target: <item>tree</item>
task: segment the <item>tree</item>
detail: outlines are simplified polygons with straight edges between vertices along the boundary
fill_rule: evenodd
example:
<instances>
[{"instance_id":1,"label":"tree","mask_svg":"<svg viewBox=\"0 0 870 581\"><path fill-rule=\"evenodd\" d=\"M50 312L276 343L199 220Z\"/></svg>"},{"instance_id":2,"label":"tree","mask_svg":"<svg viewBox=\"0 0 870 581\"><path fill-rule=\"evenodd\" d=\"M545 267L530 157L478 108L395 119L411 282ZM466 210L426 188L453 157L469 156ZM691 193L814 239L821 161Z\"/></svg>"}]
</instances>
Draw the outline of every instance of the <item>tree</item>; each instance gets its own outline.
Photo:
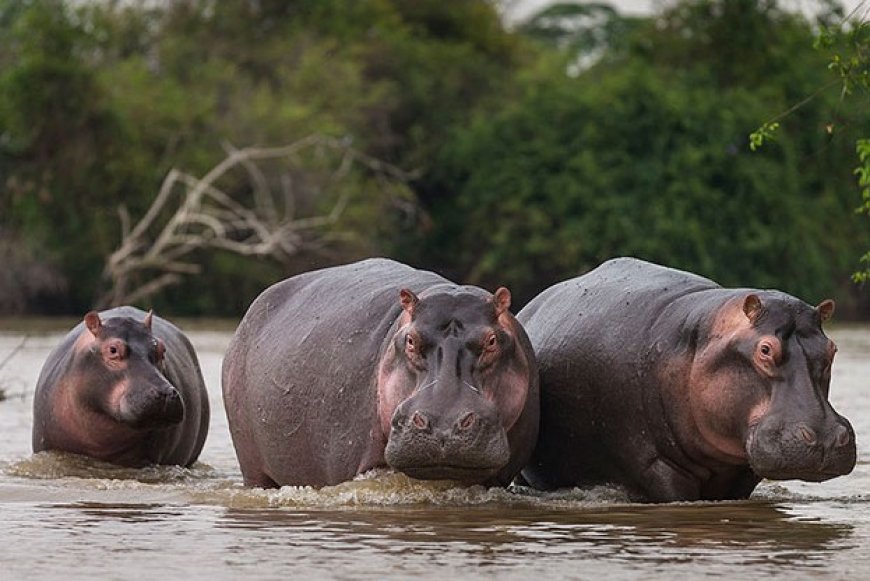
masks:
<instances>
[{"instance_id":1,"label":"tree","mask_svg":"<svg viewBox=\"0 0 870 581\"><path fill-rule=\"evenodd\" d=\"M867 233L855 221L843 185L851 179L842 158L847 146L822 130L832 113L856 127L867 121L858 112L839 111L834 98L820 99L800 112L805 125L788 129L792 139L762 155L750 154L744 140L755 119L774 103L785 103L819 83L821 58L809 45L813 29L801 16L778 11L772 3L715 0L683 4L638 28L620 49L577 77L553 72L526 77L524 97L460 130L439 161L441 190L456 192L455 197L429 208L440 227L424 246L423 254L435 255L437 268L486 287L509 283L521 303L549 283L580 273L615 255L633 255L697 272L730 286L776 287L815 302L845 285L851 251L867 241ZM756 38L742 48L734 45L728 30Z\"/></svg>"},{"instance_id":2,"label":"tree","mask_svg":"<svg viewBox=\"0 0 870 581\"><path fill-rule=\"evenodd\" d=\"M870 22L866 19L870 8L865 0L855 7L847 17L839 6L829 6L829 12L820 19L820 31L815 39L814 47L829 54L828 68L835 76L834 80L823 85L819 89L763 125L750 134L750 148L754 151L763 145L765 141L773 139L780 126L780 122L814 99L820 93L835 86L839 87L842 99L863 97L866 103L870 86ZM858 208L858 212L870 216L870 138L856 138L855 145L859 164L854 172L858 178L858 184L861 189L862 203ZM858 261L866 266L852 275L855 282L864 282L870 279L870 251L866 251ZM828 133L841 132L839 125L833 119L825 126ZM855 97L857 91L861 96Z\"/></svg>"},{"instance_id":3,"label":"tree","mask_svg":"<svg viewBox=\"0 0 870 581\"><path fill-rule=\"evenodd\" d=\"M106 219L106 208L132 177L125 162L124 131L104 89L87 61L91 45L88 35L74 19L68 4L59 0L4 2L0 5L0 19L6 26L0 38L5 62L0 73L0 167L4 168L0 209L11 233L25 237L27 244L43 261L63 266L71 293L79 300L84 299L99 275L99 262L112 236L112 227Z\"/></svg>"},{"instance_id":4,"label":"tree","mask_svg":"<svg viewBox=\"0 0 870 581\"><path fill-rule=\"evenodd\" d=\"M456 3L425 0L323 0L239 2L184 0L169 3L42 0L0 1L0 168L4 177L0 194L0 234L30 248L35 260L52 264L66 279L70 297L64 308L80 311L91 307L103 289L102 264L123 235L114 210L122 202L132 216L143 216L161 182L174 166L202 176L225 156L221 143L233 143L242 148L288 143L314 132L351 143L357 151L415 171L417 190L426 190L427 171L453 125L466 124L475 109L489 98L497 98L518 60L514 34L506 31L487 0ZM354 259L402 246L392 235L408 217L409 191L385 204L378 177L355 171L345 185L357 193L341 216L341 229L351 237L328 248L309 249L279 266L246 260L231 253L209 253L207 265L196 284L167 288L153 299L158 306L186 312L237 313L269 282L301 270ZM323 215L336 199L306 200L298 217ZM267 163L266 180L279 181L283 172ZM250 185L240 180L228 186L241 197Z\"/></svg>"}]
</instances>

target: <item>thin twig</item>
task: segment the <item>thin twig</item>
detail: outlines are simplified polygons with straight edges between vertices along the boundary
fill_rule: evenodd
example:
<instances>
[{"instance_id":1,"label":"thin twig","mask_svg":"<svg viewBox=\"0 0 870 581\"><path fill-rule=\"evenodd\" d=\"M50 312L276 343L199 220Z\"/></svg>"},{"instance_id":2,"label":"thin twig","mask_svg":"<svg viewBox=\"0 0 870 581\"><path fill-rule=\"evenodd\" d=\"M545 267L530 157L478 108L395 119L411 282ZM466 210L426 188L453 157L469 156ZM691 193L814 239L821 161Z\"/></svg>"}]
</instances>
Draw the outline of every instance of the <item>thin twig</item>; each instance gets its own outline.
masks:
<instances>
[{"instance_id":1,"label":"thin twig","mask_svg":"<svg viewBox=\"0 0 870 581\"><path fill-rule=\"evenodd\" d=\"M0 364L0 370L2 370L8 363L24 346L29 338L29 334L23 337L19 343L3 360Z\"/></svg>"}]
</instances>

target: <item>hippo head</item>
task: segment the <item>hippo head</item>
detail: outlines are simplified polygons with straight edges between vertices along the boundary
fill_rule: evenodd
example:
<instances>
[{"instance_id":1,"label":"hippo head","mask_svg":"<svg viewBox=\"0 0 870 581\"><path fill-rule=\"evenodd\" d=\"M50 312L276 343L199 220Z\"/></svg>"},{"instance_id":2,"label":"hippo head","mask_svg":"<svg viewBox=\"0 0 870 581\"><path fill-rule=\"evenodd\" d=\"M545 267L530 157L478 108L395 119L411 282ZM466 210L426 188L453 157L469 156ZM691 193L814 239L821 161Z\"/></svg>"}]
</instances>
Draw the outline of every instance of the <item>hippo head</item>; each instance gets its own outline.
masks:
<instances>
[{"instance_id":1,"label":"hippo head","mask_svg":"<svg viewBox=\"0 0 870 581\"><path fill-rule=\"evenodd\" d=\"M134 430L149 429L177 424L183 419L184 407L178 391L163 376L165 346L163 341L153 336L151 311L142 322L129 317L113 317L102 321L98 313L91 311L83 318L87 330L79 340L76 367L80 391L78 397L91 408Z\"/></svg>"},{"instance_id":2,"label":"hippo head","mask_svg":"<svg viewBox=\"0 0 870 581\"><path fill-rule=\"evenodd\" d=\"M852 425L834 410L828 399L835 345L823 332L821 324L832 316L835 302L827 300L814 307L783 293L767 291L742 296L722 307L715 323L711 340L698 357L692 371L694 388L690 394L695 419L705 440L726 455L750 466L758 477L778 480L793 479L821 481L849 473L856 463L856 445Z\"/></svg>"},{"instance_id":3,"label":"hippo head","mask_svg":"<svg viewBox=\"0 0 870 581\"><path fill-rule=\"evenodd\" d=\"M499 288L493 296L475 287L459 287L449 291L436 291L419 298L406 288L399 295L403 310L398 329L391 339L380 365L378 379L379 414L382 428L388 437L385 453L386 462L393 468L419 479L452 479L470 483L508 480L513 476L498 473L520 469L512 466L510 430L518 421L530 396L530 380L534 365L517 339L521 329L508 311L511 297L507 289Z\"/></svg>"}]
</instances>

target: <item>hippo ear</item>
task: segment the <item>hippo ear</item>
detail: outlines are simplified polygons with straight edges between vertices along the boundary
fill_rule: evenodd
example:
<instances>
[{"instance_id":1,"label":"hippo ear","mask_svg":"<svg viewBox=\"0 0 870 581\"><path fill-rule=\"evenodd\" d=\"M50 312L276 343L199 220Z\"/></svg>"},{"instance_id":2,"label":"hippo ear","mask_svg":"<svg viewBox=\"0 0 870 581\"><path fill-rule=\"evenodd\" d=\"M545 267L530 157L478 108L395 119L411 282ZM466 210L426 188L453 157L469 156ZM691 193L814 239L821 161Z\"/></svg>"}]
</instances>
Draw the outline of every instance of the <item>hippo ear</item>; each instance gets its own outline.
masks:
<instances>
[{"instance_id":1,"label":"hippo ear","mask_svg":"<svg viewBox=\"0 0 870 581\"><path fill-rule=\"evenodd\" d=\"M506 287L499 287L494 294L492 300L495 309L496 317L498 317L509 309L511 304L511 293Z\"/></svg>"},{"instance_id":2,"label":"hippo ear","mask_svg":"<svg viewBox=\"0 0 870 581\"><path fill-rule=\"evenodd\" d=\"M822 322L825 322L832 318L835 311L835 302L831 299L826 299L816 306L816 310L819 314Z\"/></svg>"},{"instance_id":3,"label":"hippo ear","mask_svg":"<svg viewBox=\"0 0 870 581\"><path fill-rule=\"evenodd\" d=\"M411 291L408 289L404 288L400 290L400 302L403 308L409 315L413 316L414 312L419 301L418 297Z\"/></svg>"},{"instance_id":4,"label":"hippo ear","mask_svg":"<svg viewBox=\"0 0 870 581\"><path fill-rule=\"evenodd\" d=\"M743 311L753 325L762 314L763 310L762 304L760 298L755 294L750 294L745 297L743 305Z\"/></svg>"},{"instance_id":5,"label":"hippo ear","mask_svg":"<svg viewBox=\"0 0 870 581\"><path fill-rule=\"evenodd\" d=\"M145 317L143 321L144 326L145 326L150 332L152 328L152 324L153 310L149 310Z\"/></svg>"},{"instance_id":6,"label":"hippo ear","mask_svg":"<svg viewBox=\"0 0 870 581\"><path fill-rule=\"evenodd\" d=\"M89 311L85 316L83 320L85 324L88 329L95 337L99 336L102 325L99 315L96 311Z\"/></svg>"}]
</instances>

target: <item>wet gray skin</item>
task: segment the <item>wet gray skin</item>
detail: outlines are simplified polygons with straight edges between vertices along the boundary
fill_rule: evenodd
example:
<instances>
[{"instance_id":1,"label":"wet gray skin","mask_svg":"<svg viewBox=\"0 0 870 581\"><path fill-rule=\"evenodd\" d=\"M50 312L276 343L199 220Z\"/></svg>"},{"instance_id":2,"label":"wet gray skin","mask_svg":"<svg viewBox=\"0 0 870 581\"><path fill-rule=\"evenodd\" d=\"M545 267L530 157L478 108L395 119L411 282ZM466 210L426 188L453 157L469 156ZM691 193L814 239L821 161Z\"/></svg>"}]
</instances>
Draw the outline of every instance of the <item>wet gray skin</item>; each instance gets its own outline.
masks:
<instances>
[{"instance_id":1,"label":"wet gray skin","mask_svg":"<svg viewBox=\"0 0 870 581\"><path fill-rule=\"evenodd\" d=\"M229 345L222 369L223 394L230 430L246 485L264 487L291 485L325 486L341 483L373 468L388 466L420 479L454 479L469 483L507 485L529 458L537 433L538 411L537 374L531 344L509 311L510 293L501 288L494 295L478 287L459 286L431 272L420 271L389 260L375 259L298 275L268 288L250 307Z\"/></svg>"},{"instance_id":2,"label":"wet gray skin","mask_svg":"<svg viewBox=\"0 0 870 581\"><path fill-rule=\"evenodd\" d=\"M855 436L851 424L834 410L828 399L831 367L836 349L820 326L833 314L834 301L824 301L815 307L779 291L723 288L706 278L625 257L609 261L587 274L552 286L530 302L518 315L535 347L541 375L541 433L533 458L522 474L531 485L543 489L603 483L621 484L638 500L661 501L746 498L762 478L820 481L851 472L856 462Z\"/></svg>"}]
</instances>

